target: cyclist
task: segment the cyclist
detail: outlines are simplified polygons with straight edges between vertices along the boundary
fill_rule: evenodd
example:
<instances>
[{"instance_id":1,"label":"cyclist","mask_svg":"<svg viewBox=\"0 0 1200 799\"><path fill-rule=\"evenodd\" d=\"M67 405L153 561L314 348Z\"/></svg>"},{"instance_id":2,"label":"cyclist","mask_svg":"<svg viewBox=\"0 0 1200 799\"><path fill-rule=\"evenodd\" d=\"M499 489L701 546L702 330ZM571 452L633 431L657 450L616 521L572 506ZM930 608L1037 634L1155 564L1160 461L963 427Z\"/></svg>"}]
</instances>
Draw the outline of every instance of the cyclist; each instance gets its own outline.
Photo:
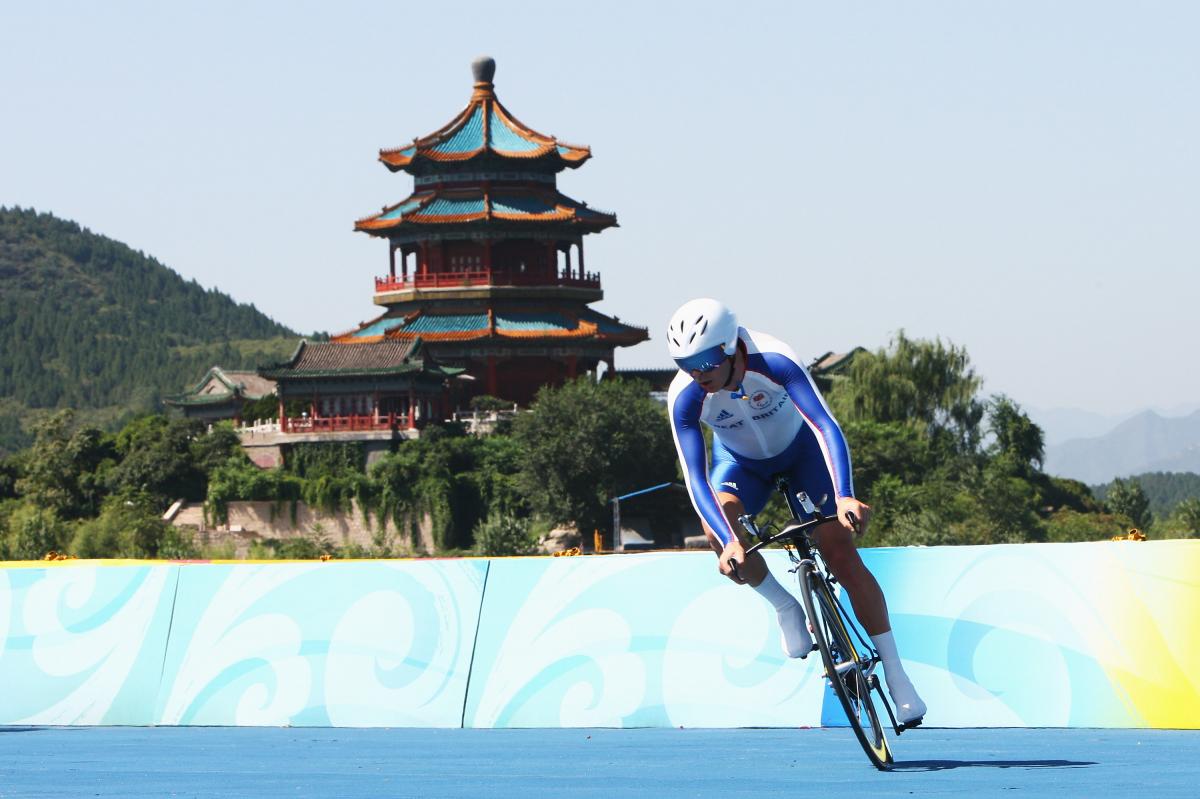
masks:
<instances>
[{"instance_id":1,"label":"cyclist","mask_svg":"<svg viewBox=\"0 0 1200 799\"><path fill-rule=\"evenodd\" d=\"M883 593L857 552L853 535L865 533L871 508L854 497L848 448L843 435L806 369L789 346L767 335L739 327L735 314L719 300L695 299L680 307L669 321L667 337L669 353L680 370L668 391L668 410L687 489L712 547L718 555L720 572L738 584L748 584L776 608L785 655L804 659L814 648L801 603L772 576L759 552L746 559L746 535L737 517L760 512L768 500L773 475L785 471L792 486L802 487L830 520L814 530L814 541L828 567L849 594L854 611L878 650L900 723L908 727L920 724L927 709L901 665ZM713 434L710 470L700 423L707 425Z\"/></svg>"}]
</instances>

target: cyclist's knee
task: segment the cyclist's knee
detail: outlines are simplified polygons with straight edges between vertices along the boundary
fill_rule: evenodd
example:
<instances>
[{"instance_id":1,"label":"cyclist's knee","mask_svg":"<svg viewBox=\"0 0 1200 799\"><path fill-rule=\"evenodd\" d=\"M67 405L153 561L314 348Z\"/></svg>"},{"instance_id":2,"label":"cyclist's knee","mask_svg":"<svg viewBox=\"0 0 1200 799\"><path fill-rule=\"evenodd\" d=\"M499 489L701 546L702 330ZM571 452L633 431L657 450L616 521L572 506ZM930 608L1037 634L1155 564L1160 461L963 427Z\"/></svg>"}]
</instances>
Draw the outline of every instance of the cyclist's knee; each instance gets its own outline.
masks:
<instances>
[{"instance_id":1,"label":"cyclist's knee","mask_svg":"<svg viewBox=\"0 0 1200 799\"><path fill-rule=\"evenodd\" d=\"M820 554L829 568L842 582L853 581L861 572L865 571L865 566L849 533L838 526L837 530L829 528L822 530L820 541Z\"/></svg>"}]
</instances>

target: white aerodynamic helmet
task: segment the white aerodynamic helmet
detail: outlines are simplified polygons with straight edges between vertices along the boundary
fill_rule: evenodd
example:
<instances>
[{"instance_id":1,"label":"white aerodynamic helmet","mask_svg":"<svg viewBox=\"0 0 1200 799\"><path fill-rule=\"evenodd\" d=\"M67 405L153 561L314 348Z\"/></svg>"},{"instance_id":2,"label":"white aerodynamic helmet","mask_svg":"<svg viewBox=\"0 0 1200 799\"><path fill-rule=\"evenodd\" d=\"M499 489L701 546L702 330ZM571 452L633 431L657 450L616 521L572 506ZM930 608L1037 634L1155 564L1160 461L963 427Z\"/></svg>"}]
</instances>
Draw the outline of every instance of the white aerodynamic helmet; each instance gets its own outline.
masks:
<instances>
[{"instance_id":1,"label":"white aerodynamic helmet","mask_svg":"<svg viewBox=\"0 0 1200 799\"><path fill-rule=\"evenodd\" d=\"M722 363L726 357L735 354L738 334L738 323L735 314L722 302L707 297L688 301L674 313L668 326L667 337L669 353L680 369L686 372L707 371Z\"/></svg>"}]
</instances>

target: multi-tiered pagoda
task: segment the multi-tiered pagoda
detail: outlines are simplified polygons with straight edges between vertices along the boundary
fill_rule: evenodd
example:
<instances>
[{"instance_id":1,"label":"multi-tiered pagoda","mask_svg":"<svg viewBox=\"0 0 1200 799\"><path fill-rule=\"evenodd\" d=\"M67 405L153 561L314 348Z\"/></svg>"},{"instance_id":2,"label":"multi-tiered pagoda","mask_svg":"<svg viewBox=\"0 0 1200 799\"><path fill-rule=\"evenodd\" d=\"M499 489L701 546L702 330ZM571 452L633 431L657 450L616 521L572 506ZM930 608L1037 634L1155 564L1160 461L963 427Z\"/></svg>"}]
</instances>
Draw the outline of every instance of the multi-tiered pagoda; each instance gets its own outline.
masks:
<instances>
[{"instance_id":1,"label":"multi-tiered pagoda","mask_svg":"<svg viewBox=\"0 0 1200 799\"><path fill-rule=\"evenodd\" d=\"M586 268L583 237L617 225L616 215L593 209L558 192L556 179L561 170L577 168L592 156L588 147L567 144L522 125L498 100L493 87L494 60L482 57L473 64L474 91L465 109L444 127L403 147L380 151L380 159L392 172L405 171L415 178L414 192L408 198L356 223L355 229L388 240L390 257L389 275L375 280L374 302L387 309L381 316L333 339L340 344L421 339L425 352L440 363L462 367L475 379L470 393L484 393L523 403L529 401L542 384L556 384L605 364L612 372L615 347L635 345L649 338L645 329L626 325L587 306L604 298L599 274Z\"/></svg>"}]
</instances>

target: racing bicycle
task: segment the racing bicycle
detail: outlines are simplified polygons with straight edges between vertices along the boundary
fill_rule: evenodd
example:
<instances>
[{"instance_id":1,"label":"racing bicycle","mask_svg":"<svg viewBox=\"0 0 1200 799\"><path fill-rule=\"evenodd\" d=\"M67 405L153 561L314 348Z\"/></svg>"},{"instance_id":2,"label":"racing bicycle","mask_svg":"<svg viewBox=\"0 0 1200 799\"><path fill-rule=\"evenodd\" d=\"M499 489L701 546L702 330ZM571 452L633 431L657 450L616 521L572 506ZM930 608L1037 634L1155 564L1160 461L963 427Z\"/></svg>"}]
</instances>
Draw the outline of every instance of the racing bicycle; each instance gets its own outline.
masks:
<instances>
[{"instance_id":1,"label":"racing bicycle","mask_svg":"<svg viewBox=\"0 0 1200 799\"><path fill-rule=\"evenodd\" d=\"M828 679L844 710L850 725L871 762L880 770L890 770L893 756L877 706L883 707L897 736L905 729L897 721L876 673L881 661L868 639L842 605L835 588L837 581L824 564L810 537L811 531L832 518L821 514L804 491L793 492L784 477L778 475L775 480L777 490L784 496L793 517L780 531L768 534L758 528L750 514L738 517L743 527L760 540L746 551L747 556L773 543L784 543L793 567L789 570L797 575L801 590L801 599Z\"/></svg>"}]
</instances>

